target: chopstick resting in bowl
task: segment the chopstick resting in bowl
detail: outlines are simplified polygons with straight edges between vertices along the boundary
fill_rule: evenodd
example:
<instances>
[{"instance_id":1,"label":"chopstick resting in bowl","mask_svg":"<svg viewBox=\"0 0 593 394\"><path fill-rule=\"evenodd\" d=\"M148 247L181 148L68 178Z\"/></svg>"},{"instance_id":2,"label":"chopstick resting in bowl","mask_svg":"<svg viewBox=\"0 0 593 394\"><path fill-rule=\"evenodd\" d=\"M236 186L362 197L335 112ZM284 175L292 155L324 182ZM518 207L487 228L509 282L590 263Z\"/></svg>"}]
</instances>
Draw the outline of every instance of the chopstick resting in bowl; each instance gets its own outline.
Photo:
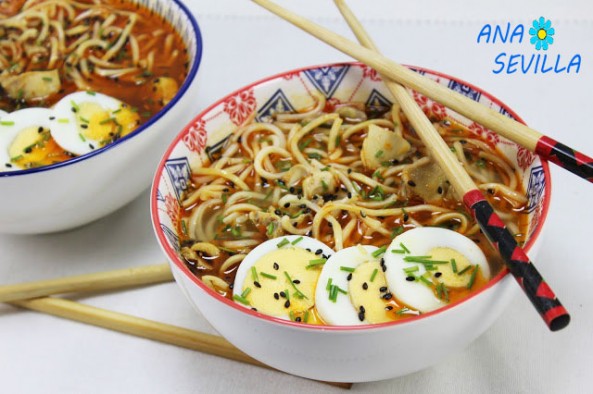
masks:
<instances>
[{"instance_id":1,"label":"chopstick resting in bowl","mask_svg":"<svg viewBox=\"0 0 593 394\"><path fill-rule=\"evenodd\" d=\"M489 241L499 252L509 270L518 282L551 331L557 331L567 326L570 320L570 316L522 249L518 245L514 238L454 155L452 155L449 148L405 88L384 78L389 89L399 104L434 159L444 172L446 176L462 199L466 207L472 214ZM335 0L338 7L359 40L363 45L373 51L377 50L374 44L354 15L342 0ZM293 22L298 26L316 36L320 32L314 24L283 9L266 0L253 0L283 18Z\"/></svg>"},{"instance_id":2,"label":"chopstick resting in bowl","mask_svg":"<svg viewBox=\"0 0 593 394\"><path fill-rule=\"evenodd\" d=\"M259 5L311 34L335 48L372 67L386 77L426 96L481 124L544 158L593 183L593 159L529 127L503 115L439 84L377 53L288 11L268 0L251 0Z\"/></svg>"}]
</instances>

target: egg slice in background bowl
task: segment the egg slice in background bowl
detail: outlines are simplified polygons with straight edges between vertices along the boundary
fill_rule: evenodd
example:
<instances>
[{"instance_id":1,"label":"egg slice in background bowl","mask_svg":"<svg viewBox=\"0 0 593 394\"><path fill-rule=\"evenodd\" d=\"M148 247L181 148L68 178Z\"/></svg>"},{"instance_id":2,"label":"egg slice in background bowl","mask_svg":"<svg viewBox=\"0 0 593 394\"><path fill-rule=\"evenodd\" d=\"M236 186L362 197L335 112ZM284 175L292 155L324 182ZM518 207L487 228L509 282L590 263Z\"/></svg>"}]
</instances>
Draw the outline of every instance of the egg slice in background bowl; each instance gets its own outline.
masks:
<instances>
[{"instance_id":1,"label":"egg slice in background bowl","mask_svg":"<svg viewBox=\"0 0 593 394\"><path fill-rule=\"evenodd\" d=\"M405 232L394 239L385 253L385 275L390 289L396 294L398 299L407 305L421 312L429 312L447 305L449 298L449 291L456 289L470 289L478 281L486 282L490 277L490 270L486 257L482 251L473 241L461 234L451 230L435 227L420 227Z\"/></svg>"},{"instance_id":2,"label":"egg slice in background bowl","mask_svg":"<svg viewBox=\"0 0 593 394\"><path fill-rule=\"evenodd\" d=\"M110 96L95 92L85 91L70 94L62 98L54 107L54 113L51 119L51 134L58 144L66 150L77 155L83 155L108 144L128 134L138 127L140 119L138 113L124 103Z\"/></svg>"},{"instance_id":3,"label":"egg slice in background bowl","mask_svg":"<svg viewBox=\"0 0 593 394\"><path fill-rule=\"evenodd\" d=\"M72 156L59 147L50 134L50 119L54 111L44 108L26 108L0 116L0 164L3 171L12 171L49 165L57 161L69 160Z\"/></svg>"},{"instance_id":4,"label":"egg slice in background bowl","mask_svg":"<svg viewBox=\"0 0 593 394\"><path fill-rule=\"evenodd\" d=\"M242 261L237 271L233 287L233 298L238 304L265 314L283 319L313 323L318 319L312 310L315 304L315 291L320 272L318 268L329 258L333 255L334 251L323 243L310 237L292 235L271 239L264 242L251 251Z\"/></svg>"}]
</instances>

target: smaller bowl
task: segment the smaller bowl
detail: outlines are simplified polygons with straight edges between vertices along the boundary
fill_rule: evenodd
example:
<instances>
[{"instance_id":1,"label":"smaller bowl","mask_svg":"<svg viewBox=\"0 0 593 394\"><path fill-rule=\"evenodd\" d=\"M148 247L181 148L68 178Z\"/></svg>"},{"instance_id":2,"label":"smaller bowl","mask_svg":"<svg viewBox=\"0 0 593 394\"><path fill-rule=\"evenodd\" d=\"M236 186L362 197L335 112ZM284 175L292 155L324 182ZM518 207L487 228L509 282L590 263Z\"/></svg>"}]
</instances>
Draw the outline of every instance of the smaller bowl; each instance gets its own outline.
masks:
<instances>
[{"instance_id":1,"label":"smaller bowl","mask_svg":"<svg viewBox=\"0 0 593 394\"><path fill-rule=\"evenodd\" d=\"M189 301L225 338L253 358L285 372L313 379L340 382L356 382L380 380L397 377L429 367L465 347L485 331L501 314L519 288L505 269L492 279L486 287L460 302L421 316L384 324L355 326L315 326L278 319L242 307L214 292L189 271L179 253L178 227L180 211L180 198L188 183L192 167L200 165L204 154L213 149L255 110L258 119L264 118L276 109L307 108L314 102L311 92L318 91L328 98L342 101L379 102L390 106L390 95L375 72L368 67L358 63L339 63L291 71L255 83L230 94L201 113L180 134L167 151L156 172L151 195L152 222L158 240L169 261L177 283ZM528 238L525 247L533 259L537 240L546 217L550 196L550 175L547 163L528 151L440 105L415 94L416 100L425 112L450 117L466 125L476 133L487 137L519 170L528 199ZM489 94L462 81L433 71L415 69L420 73L489 107L520 120L511 110Z\"/></svg>"},{"instance_id":2,"label":"smaller bowl","mask_svg":"<svg viewBox=\"0 0 593 394\"><path fill-rule=\"evenodd\" d=\"M88 223L111 213L130 202L149 186L152 175L164 150L174 136L174 131L179 129L190 119L197 90L196 77L202 54L202 38L197 22L185 5L177 0L134 0L158 13L173 25L186 43L190 62L187 76L174 98L147 122L128 135L106 146L91 153L49 166L10 172L0 172L0 233L17 234L31 234L55 232L74 228Z\"/></svg>"}]
</instances>

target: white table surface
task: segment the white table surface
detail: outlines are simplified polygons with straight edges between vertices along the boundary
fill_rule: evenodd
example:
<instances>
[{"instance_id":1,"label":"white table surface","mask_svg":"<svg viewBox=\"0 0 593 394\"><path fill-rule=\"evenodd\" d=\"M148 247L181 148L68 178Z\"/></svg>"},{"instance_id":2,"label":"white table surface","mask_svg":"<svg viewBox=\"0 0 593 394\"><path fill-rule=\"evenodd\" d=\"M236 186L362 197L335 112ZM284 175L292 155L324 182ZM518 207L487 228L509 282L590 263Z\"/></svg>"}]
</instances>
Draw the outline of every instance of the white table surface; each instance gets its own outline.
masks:
<instances>
[{"instance_id":1,"label":"white table surface","mask_svg":"<svg viewBox=\"0 0 593 394\"><path fill-rule=\"evenodd\" d=\"M512 0L484 3L457 0L445 2L437 1L355 0L349 1L385 53L401 63L417 64L458 76L495 94L519 113L533 127L585 152L593 155L593 132L591 119L593 95L593 8L588 1L524 2L518 5ZM504 315L480 338L433 368L393 380L353 385L352 392L445 393L572 393L591 392L590 374L593 363L593 262L588 250L592 240L588 222L593 224L593 186L553 166L553 197L541 251L535 262L573 316L569 328L550 334L525 297L519 293ZM0 393L89 393L302 392L341 392L333 387L280 373L53 317L0 305ZM204 58L199 73L203 91L195 98L195 115L208 104L239 87L266 76L301 66L349 59L246 1L230 0L219 1L189 0L185 2L196 14L204 36ZM0 284L4 284L164 262L151 229L147 191L135 201L112 215L80 229L59 234L30 236L0 235ZM527 26L540 14L553 21L557 40L548 53L581 54L584 60L579 74L496 75L491 72L494 56L500 52L531 52L527 45L476 44L477 34L484 23L522 23ZM173 283L135 290L76 298L85 303L198 330L215 333L202 316L195 313ZM349 34L330 1L279 1L341 34Z\"/></svg>"}]
</instances>

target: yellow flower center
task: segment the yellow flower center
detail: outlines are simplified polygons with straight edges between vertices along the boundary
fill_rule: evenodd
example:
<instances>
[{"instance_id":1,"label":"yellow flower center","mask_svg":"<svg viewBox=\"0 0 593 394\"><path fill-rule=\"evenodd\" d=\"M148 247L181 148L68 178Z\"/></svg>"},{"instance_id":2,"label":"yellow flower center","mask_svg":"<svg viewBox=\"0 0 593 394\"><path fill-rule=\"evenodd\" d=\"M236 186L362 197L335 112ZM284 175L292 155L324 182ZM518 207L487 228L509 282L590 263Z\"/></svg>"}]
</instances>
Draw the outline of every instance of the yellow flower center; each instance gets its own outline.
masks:
<instances>
[{"instance_id":1,"label":"yellow flower center","mask_svg":"<svg viewBox=\"0 0 593 394\"><path fill-rule=\"evenodd\" d=\"M537 37L541 40L543 40L547 37L547 33L545 29L539 29L537 33Z\"/></svg>"}]
</instances>

